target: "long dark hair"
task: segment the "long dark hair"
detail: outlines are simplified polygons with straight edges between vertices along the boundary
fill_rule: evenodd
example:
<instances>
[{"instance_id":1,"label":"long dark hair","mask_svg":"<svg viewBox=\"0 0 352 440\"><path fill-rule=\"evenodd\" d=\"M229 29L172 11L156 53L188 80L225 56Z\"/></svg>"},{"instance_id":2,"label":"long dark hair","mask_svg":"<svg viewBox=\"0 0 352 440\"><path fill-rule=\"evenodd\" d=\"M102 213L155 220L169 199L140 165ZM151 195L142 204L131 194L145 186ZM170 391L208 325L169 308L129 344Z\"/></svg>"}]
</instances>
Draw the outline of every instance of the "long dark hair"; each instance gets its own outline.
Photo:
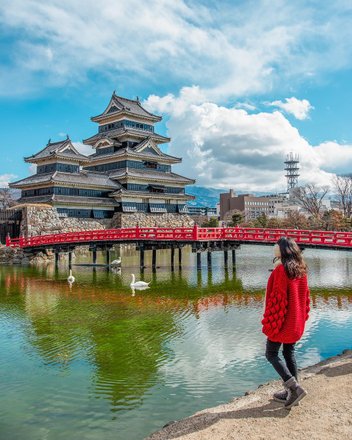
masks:
<instances>
[{"instance_id":1,"label":"long dark hair","mask_svg":"<svg viewBox=\"0 0 352 440\"><path fill-rule=\"evenodd\" d=\"M301 250L293 239L283 236L277 241L280 251L281 257L281 261L284 267L287 276L291 279L303 277L307 271L307 267L303 259Z\"/></svg>"}]
</instances>

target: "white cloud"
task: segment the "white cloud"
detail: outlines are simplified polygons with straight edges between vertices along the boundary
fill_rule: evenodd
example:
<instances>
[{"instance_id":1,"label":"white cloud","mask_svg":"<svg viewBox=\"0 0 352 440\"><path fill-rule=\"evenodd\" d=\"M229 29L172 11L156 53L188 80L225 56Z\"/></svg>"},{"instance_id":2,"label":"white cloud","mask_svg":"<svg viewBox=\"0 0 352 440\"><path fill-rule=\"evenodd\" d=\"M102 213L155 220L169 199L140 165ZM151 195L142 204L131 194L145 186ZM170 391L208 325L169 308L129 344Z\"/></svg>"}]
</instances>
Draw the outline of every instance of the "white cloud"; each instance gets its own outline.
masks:
<instances>
[{"instance_id":1,"label":"white cloud","mask_svg":"<svg viewBox=\"0 0 352 440\"><path fill-rule=\"evenodd\" d=\"M12 61L1 69L1 94L25 93L34 89L80 83L96 73L113 78L118 85L120 80L136 82L140 78L157 86L161 84L198 84L205 92L208 98L215 101L226 100L231 96L242 96L270 90L280 83L286 85L320 73L351 66L351 45L352 29L349 25L351 10L348 2L331 2L321 10L320 5L307 5L305 1L258 0L253 8L253 2L226 2L225 6L206 7L202 1L167 0L151 0L145 3L138 0L102 0L98 2L91 0L49 0L45 2L38 0L3 0L0 15L1 31L10 36L8 49L12 55Z\"/></svg>"},{"instance_id":2,"label":"white cloud","mask_svg":"<svg viewBox=\"0 0 352 440\"><path fill-rule=\"evenodd\" d=\"M337 142L331 141L327 141L318 145L314 149L316 156L317 165L325 170L333 173L344 174L351 174L352 170L351 155L352 144L340 144Z\"/></svg>"},{"instance_id":3,"label":"white cloud","mask_svg":"<svg viewBox=\"0 0 352 440\"><path fill-rule=\"evenodd\" d=\"M285 98L285 102L277 100L267 104L281 109L285 111L286 113L294 115L296 119L303 120L308 118L310 111L314 108L307 99L300 100L294 97L289 98Z\"/></svg>"},{"instance_id":4,"label":"white cloud","mask_svg":"<svg viewBox=\"0 0 352 440\"><path fill-rule=\"evenodd\" d=\"M257 107L253 104L249 102L238 102L234 103L234 108L243 109L250 111L252 111L256 110Z\"/></svg>"},{"instance_id":5,"label":"white cloud","mask_svg":"<svg viewBox=\"0 0 352 440\"><path fill-rule=\"evenodd\" d=\"M237 369L241 369L241 364L245 363L249 364L263 353L263 339L260 329L261 309L255 308L240 311L234 307L229 307L225 315L222 309L213 308L209 310L200 312L197 318L193 315L188 316L182 323L185 335L182 339L177 337L168 341L168 349L173 352L173 361L160 366L159 370L168 386L181 382L188 388L188 392L197 394L200 388L209 383L216 383L220 373L222 377L229 375L230 383Z\"/></svg>"},{"instance_id":6,"label":"white cloud","mask_svg":"<svg viewBox=\"0 0 352 440\"><path fill-rule=\"evenodd\" d=\"M8 187L8 183L14 180L17 176L13 174L4 174L0 175L0 188Z\"/></svg>"},{"instance_id":7,"label":"white cloud","mask_svg":"<svg viewBox=\"0 0 352 440\"><path fill-rule=\"evenodd\" d=\"M169 114L167 125L172 141L169 149L169 153L183 158L183 162L176 171L197 179L197 183L201 185L221 188L226 187L246 191L283 191L286 187L285 175L283 162L287 153L291 151L299 154L301 163L300 183L313 182L322 185L330 185L333 174L345 172L352 169L352 145L342 145L335 142L326 142L313 147L302 137L297 129L279 111L250 113L235 106L227 108L208 101L202 102L199 88L183 88L178 96L168 95L163 97L151 96L144 104L151 111Z\"/></svg>"},{"instance_id":8,"label":"white cloud","mask_svg":"<svg viewBox=\"0 0 352 440\"><path fill-rule=\"evenodd\" d=\"M73 145L81 154L86 155L90 155L94 153L95 151L90 145L86 145L81 142L72 142Z\"/></svg>"},{"instance_id":9,"label":"white cloud","mask_svg":"<svg viewBox=\"0 0 352 440\"><path fill-rule=\"evenodd\" d=\"M36 174L37 170L37 165L32 163L28 166L29 173L32 175Z\"/></svg>"}]
</instances>

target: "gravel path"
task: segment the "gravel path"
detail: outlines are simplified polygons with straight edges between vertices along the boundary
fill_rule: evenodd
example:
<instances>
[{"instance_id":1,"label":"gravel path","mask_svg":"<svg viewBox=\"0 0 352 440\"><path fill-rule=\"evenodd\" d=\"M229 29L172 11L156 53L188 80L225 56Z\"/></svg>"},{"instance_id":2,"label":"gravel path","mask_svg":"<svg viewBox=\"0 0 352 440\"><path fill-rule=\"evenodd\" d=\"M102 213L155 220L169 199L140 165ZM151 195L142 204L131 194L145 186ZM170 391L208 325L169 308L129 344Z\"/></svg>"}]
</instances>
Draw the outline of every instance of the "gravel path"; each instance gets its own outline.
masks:
<instances>
[{"instance_id":1,"label":"gravel path","mask_svg":"<svg viewBox=\"0 0 352 440\"><path fill-rule=\"evenodd\" d=\"M227 439L246 440L270 440L275 439L286 440L352 440L352 349L338 356L303 370L300 375L302 386L308 391L308 396L302 400L300 404L289 411L283 408L283 405L271 400L272 393L280 388L281 384L277 381L261 386L256 390L243 397L238 398L227 404L199 412L193 416L174 423L148 437L148 440L182 439L193 440L223 440Z\"/></svg>"}]
</instances>

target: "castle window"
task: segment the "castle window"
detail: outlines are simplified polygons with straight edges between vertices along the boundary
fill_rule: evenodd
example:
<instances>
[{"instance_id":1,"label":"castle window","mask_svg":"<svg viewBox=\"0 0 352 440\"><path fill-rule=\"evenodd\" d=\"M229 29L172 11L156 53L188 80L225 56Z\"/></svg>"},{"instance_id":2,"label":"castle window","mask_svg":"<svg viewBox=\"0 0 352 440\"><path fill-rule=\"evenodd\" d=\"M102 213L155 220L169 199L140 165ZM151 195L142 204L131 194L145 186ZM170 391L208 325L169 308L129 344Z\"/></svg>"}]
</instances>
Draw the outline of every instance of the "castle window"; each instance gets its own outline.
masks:
<instances>
[{"instance_id":1,"label":"castle window","mask_svg":"<svg viewBox=\"0 0 352 440\"><path fill-rule=\"evenodd\" d=\"M166 186L160 185L149 185L149 191L153 193L164 193L166 188L164 187Z\"/></svg>"},{"instance_id":2,"label":"castle window","mask_svg":"<svg viewBox=\"0 0 352 440\"><path fill-rule=\"evenodd\" d=\"M154 132L154 128L152 125L134 122L134 121L127 120L124 120L113 123L106 124L99 126L99 132L103 132L108 131L114 129L123 128L129 128L141 130L150 132Z\"/></svg>"},{"instance_id":3,"label":"castle window","mask_svg":"<svg viewBox=\"0 0 352 440\"><path fill-rule=\"evenodd\" d=\"M165 204L152 204L151 202L150 207L150 212L155 213L162 213L167 212L167 210Z\"/></svg>"},{"instance_id":4,"label":"castle window","mask_svg":"<svg viewBox=\"0 0 352 440\"><path fill-rule=\"evenodd\" d=\"M144 161L144 166L147 168L153 169L157 169L158 168L158 164L155 162L146 161L145 163Z\"/></svg>"}]
</instances>

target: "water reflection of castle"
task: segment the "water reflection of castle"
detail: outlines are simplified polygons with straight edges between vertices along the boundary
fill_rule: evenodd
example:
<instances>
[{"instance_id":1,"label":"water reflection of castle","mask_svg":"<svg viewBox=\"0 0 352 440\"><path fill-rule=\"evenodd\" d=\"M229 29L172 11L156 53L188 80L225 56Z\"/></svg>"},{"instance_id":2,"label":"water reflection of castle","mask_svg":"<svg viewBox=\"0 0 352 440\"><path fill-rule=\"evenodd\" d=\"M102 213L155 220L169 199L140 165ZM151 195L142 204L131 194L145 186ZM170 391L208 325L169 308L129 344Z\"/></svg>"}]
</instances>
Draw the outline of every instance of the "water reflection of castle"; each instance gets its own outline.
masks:
<instances>
[{"instance_id":1,"label":"water reflection of castle","mask_svg":"<svg viewBox=\"0 0 352 440\"><path fill-rule=\"evenodd\" d=\"M6 310L7 319L24 320L30 325L23 326L24 338L48 367L68 369L77 360L84 360L94 366L94 394L106 398L114 408L139 406L143 396L156 382L159 365L165 357L165 343L181 333L182 322L192 315L198 318L206 316L207 311L226 309L232 305L237 309L256 309L255 316L259 316L263 301L263 289L252 292L244 290L240 282L235 279L230 283L221 283L200 289L195 285L189 285L185 279L164 281L163 295L145 292L132 298L129 291L122 284L121 279L110 276L107 283L105 272L93 282L86 279L71 290L63 277L55 279L55 272L45 278L46 269L40 268L37 273L27 274L23 268L1 268L0 270L0 308ZM327 302L331 309L346 309L352 300L349 290L325 291L312 289L313 308ZM90 272L87 276L93 278Z\"/></svg>"}]
</instances>

